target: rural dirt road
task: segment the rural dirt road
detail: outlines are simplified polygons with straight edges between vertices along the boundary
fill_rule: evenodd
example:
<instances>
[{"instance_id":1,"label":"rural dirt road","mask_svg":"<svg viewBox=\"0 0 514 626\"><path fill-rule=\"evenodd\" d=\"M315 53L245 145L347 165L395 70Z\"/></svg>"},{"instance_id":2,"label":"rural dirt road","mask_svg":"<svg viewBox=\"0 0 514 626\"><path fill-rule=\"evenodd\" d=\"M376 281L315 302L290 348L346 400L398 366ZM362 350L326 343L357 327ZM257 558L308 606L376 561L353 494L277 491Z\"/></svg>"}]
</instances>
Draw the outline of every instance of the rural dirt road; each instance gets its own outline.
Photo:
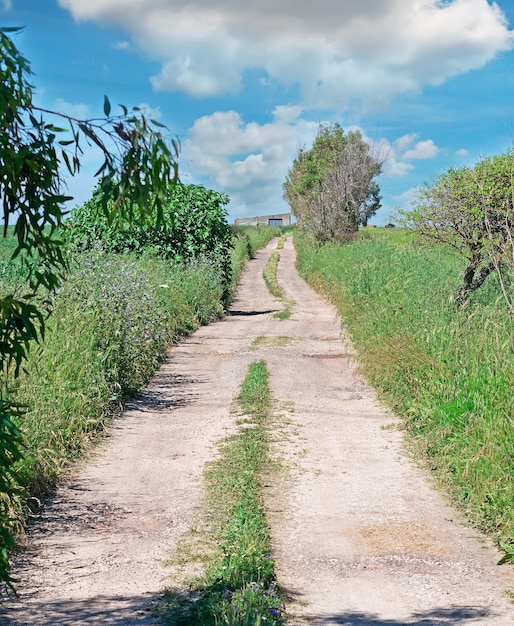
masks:
<instances>
[{"instance_id":1,"label":"rural dirt road","mask_svg":"<svg viewBox=\"0 0 514 626\"><path fill-rule=\"evenodd\" d=\"M174 570L164 563L181 537L186 534L201 511L203 466L214 455L216 443L235 428L231 405L251 361L266 360L277 413L275 449L289 469L265 488L279 583L289 592L288 624L386 626L433 624L505 626L513 623L514 607L504 591L514 588L513 567L495 565L499 555L477 532L463 525L421 469L405 455L394 418L377 403L373 390L360 378L334 309L318 297L296 273L294 250L290 238L280 252L279 281L293 305L291 319L281 321L272 316L283 305L269 294L262 279L262 268L276 245L274 241L247 266L230 314L171 349L164 364L144 394L130 405L92 458L73 474L29 531L26 549L17 556L15 573L19 578L19 599L4 600L0 608L0 625L123 625L160 623L151 610L165 586L174 586Z\"/></svg>"}]
</instances>

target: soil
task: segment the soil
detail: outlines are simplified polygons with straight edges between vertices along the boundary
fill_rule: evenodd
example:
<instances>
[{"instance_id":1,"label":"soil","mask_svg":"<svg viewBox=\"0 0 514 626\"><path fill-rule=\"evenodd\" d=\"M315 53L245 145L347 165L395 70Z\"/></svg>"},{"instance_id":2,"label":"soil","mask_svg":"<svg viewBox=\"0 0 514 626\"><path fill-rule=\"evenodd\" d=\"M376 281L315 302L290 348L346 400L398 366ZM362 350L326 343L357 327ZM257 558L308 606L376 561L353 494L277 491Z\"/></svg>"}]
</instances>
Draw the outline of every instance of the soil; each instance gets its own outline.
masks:
<instances>
[{"instance_id":1,"label":"soil","mask_svg":"<svg viewBox=\"0 0 514 626\"><path fill-rule=\"evenodd\" d=\"M295 250L289 238L280 253L279 282L291 301L292 316L284 321L273 316L285 305L268 293L262 278L263 266L276 246L276 240L248 264L231 309L221 321L203 328L169 351L161 369L146 390L110 428L109 434L90 459L75 471L29 527L24 548L16 554L14 567L19 597L4 600L0 609L0 625L106 625L159 624L159 617L153 611L165 588L178 586L177 570L165 562L196 522L202 506L204 464L216 454L216 444L236 427L232 403L251 361L266 360L277 413L274 449L287 471L271 473L265 492L279 583L288 593L288 623L293 626L338 624L387 626L442 624L483 624L501 626L513 623L514 608L506 592L514 588L513 567L496 565L500 556L487 539L468 526L431 483L429 475L406 454L396 418L383 407L359 373L352 349L334 309L308 287L295 270Z\"/></svg>"}]
</instances>

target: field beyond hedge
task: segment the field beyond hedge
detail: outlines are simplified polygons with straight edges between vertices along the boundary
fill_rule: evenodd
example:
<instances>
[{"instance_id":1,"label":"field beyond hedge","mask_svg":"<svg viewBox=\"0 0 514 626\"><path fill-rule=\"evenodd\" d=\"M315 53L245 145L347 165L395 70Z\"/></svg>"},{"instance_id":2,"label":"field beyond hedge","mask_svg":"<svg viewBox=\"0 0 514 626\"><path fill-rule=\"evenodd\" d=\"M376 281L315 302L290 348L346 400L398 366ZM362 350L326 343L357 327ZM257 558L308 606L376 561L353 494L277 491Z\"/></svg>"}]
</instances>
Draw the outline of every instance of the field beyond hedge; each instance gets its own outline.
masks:
<instances>
[{"instance_id":1,"label":"field beyond hedge","mask_svg":"<svg viewBox=\"0 0 514 626\"><path fill-rule=\"evenodd\" d=\"M328 244L320 247L299 233L295 234L299 271L308 282L336 305L355 345L362 370L387 404L401 417L414 445L416 455L425 459L439 481L452 495L474 523L502 542L514 544L514 329L496 277L492 276L463 309L456 307L453 296L460 283L464 266L462 261L443 248L420 243L414 234L391 229L369 229L361 232L355 241L345 244Z\"/></svg>"}]
</instances>

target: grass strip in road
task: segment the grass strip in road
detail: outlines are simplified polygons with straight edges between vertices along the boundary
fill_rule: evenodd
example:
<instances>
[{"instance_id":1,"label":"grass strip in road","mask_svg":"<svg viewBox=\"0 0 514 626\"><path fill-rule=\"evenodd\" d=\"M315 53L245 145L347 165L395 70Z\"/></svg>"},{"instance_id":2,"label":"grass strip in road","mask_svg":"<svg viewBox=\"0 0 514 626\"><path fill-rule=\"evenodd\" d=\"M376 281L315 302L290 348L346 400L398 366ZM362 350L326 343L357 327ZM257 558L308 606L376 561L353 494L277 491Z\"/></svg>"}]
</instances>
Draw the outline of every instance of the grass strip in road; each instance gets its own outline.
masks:
<instances>
[{"instance_id":1,"label":"grass strip in road","mask_svg":"<svg viewBox=\"0 0 514 626\"><path fill-rule=\"evenodd\" d=\"M291 307L294 303L294 302L287 300L283 289L279 286L277 278L278 265L280 260L280 253L276 250L270 256L263 270L263 278L267 286L270 293L275 297L280 299L286 307L283 310L275 313L273 317L282 320L289 319L291 315ZM283 242L283 238L279 242Z\"/></svg>"},{"instance_id":2,"label":"grass strip in road","mask_svg":"<svg viewBox=\"0 0 514 626\"><path fill-rule=\"evenodd\" d=\"M176 626L211 625L243 626L278 625L283 623L283 607L275 580L274 563L270 553L270 538L262 500L262 480L271 463L270 458L268 429L272 413L266 365L262 361L251 364L237 399L244 417L241 421L239 432L222 445L218 459L210 464L206 472L207 508L212 519L211 537L215 547L208 558L204 575L194 583L192 597L187 606L175 599L175 608L167 612L167 624Z\"/></svg>"},{"instance_id":3,"label":"grass strip in road","mask_svg":"<svg viewBox=\"0 0 514 626\"><path fill-rule=\"evenodd\" d=\"M284 296L284 292L278 284L277 277L277 271L280 258L280 253L275 250L270 256L263 270L263 278L271 294L276 297L282 299Z\"/></svg>"}]
</instances>

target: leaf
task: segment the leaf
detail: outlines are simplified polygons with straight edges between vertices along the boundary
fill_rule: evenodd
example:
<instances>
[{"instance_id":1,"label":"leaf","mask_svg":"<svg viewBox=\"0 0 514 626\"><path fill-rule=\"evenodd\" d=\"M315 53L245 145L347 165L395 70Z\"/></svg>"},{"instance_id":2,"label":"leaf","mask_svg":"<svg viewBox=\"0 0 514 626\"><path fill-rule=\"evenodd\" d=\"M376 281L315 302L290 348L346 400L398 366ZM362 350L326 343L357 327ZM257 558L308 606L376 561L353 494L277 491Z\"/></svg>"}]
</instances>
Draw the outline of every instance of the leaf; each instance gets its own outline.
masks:
<instances>
[{"instance_id":1,"label":"leaf","mask_svg":"<svg viewBox=\"0 0 514 626\"><path fill-rule=\"evenodd\" d=\"M498 561L497 565L501 565L508 562L513 561L514 561L514 547L510 545L500 541L500 545L501 549L505 551L507 553Z\"/></svg>"},{"instance_id":2,"label":"leaf","mask_svg":"<svg viewBox=\"0 0 514 626\"><path fill-rule=\"evenodd\" d=\"M0 27L0 33L9 33L20 32L24 30L24 27Z\"/></svg>"},{"instance_id":3,"label":"leaf","mask_svg":"<svg viewBox=\"0 0 514 626\"><path fill-rule=\"evenodd\" d=\"M96 172L95 171L94 177L96 177L100 175L108 166L108 162L106 159L104 162Z\"/></svg>"},{"instance_id":4,"label":"leaf","mask_svg":"<svg viewBox=\"0 0 514 626\"><path fill-rule=\"evenodd\" d=\"M69 173L73 175L75 172L70 162L70 160L67 153L64 151L62 151L62 156L67 168L69 172Z\"/></svg>"},{"instance_id":5,"label":"leaf","mask_svg":"<svg viewBox=\"0 0 514 626\"><path fill-rule=\"evenodd\" d=\"M109 100L107 96L105 94L104 99L104 113L106 117L109 117L111 110L111 105Z\"/></svg>"}]
</instances>

